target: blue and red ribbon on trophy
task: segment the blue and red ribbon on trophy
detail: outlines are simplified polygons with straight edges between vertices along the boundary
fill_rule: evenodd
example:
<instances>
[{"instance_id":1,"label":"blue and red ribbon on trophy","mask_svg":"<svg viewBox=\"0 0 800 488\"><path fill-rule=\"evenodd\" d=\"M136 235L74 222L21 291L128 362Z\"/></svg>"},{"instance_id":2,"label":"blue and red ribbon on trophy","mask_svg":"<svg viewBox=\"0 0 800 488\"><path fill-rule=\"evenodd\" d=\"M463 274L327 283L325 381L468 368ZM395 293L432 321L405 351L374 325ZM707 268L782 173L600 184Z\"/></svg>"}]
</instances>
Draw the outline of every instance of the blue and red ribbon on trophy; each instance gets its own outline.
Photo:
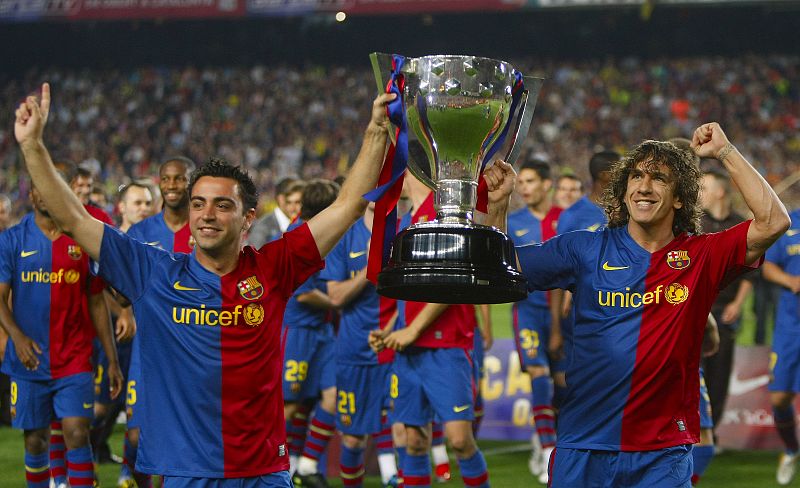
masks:
<instances>
[{"instance_id":1,"label":"blue and red ribbon on trophy","mask_svg":"<svg viewBox=\"0 0 800 488\"><path fill-rule=\"evenodd\" d=\"M393 93L398 96L387 104L387 114L390 121L395 127L395 140L389 147L376 188L363 196L368 200L375 202L375 209L367 270L367 278L376 284L378 274L389 260L391 248L397 229L397 206L402 190L403 178L408 162L408 131L404 98L405 78L401 71L406 57L399 55L393 55L391 76L386 88L386 93Z\"/></svg>"},{"instance_id":2,"label":"blue and red ribbon on trophy","mask_svg":"<svg viewBox=\"0 0 800 488\"><path fill-rule=\"evenodd\" d=\"M507 136L510 126L520 102L525 89L522 74L518 71L514 71L515 81L512 91L512 100L509 112L509 123L506 124L501 133L494 142L484 156L478 182L476 209L477 210L486 214L488 205L488 189L486 181L482 176L484 168L491 162L493 157L502 146ZM489 143L490 139L488 137L481 149L484 150Z\"/></svg>"}]
</instances>

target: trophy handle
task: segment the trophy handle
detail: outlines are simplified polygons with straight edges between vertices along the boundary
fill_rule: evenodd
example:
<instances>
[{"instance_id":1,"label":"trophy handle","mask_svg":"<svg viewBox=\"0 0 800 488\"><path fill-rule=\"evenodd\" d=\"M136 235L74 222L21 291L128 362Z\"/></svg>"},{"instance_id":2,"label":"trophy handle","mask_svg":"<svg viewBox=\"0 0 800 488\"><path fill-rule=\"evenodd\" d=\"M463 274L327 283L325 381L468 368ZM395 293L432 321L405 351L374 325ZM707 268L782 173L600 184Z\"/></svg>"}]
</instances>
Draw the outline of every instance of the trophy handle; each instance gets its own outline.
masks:
<instances>
[{"instance_id":1,"label":"trophy handle","mask_svg":"<svg viewBox=\"0 0 800 488\"><path fill-rule=\"evenodd\" d=\"M522 104L522 112L516 125L513 139L511 141L511 146L506 154L505 159L506 162L513 165L521 152L531 124L533 115L538 98L544 79L535 77L524 76L523 78L525 87Z\"/></svg>"}]
</instances>

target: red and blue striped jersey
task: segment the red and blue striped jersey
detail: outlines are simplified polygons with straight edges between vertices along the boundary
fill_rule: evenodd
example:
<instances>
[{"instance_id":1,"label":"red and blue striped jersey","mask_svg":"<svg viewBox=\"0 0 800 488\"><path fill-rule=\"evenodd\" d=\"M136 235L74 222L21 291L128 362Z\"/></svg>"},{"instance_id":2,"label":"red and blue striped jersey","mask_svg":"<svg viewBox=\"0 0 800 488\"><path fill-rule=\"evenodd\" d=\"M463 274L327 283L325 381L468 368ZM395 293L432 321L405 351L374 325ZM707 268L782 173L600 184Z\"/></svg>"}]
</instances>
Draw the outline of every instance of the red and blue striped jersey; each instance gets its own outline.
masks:
<instances>
[{"instance_id":1,"label":"red and blue striped jersey","mask_svg":"<svg viewBox=\"0 0 800 488\"><path fill-rule=\"evenodd\" d=\"M193 242L188 222L177 231L172 231L165 222L163 213L158 213L135 224L128 229L128 235L142 242L171 252L190 253L193 247Z\"/></svg>"},{"instance_id":2,"label":"red and blue striped jersey","mask_svg":"<svg viewBox=\"0 0 800 488\"><path fill-rule=\"evenodd\" d=\"M559 218L557 226L557 233L560 234L577 230L583 230L598 231L607 225L608 219L603 209L591 201L587 196L583 196L574 204L562 212Z\"/></svg>"},{"instance_id":3,"label":"red and blue striped jersey","mask_svg":"<svg viewBox=\"0 0 800 488\"><path fill-rule=\"evenodd\" d=\"M422 333L413 344L412 346L432 348L451 348L456 347L471 351L473 345L474 332L477 325L475 314L475 309L473 305L458 304L448 306L446 310L429 326ZM433 192L431 192L425 201L412 215L406 214L401 220L400 229L405 228L409 225L433 220L437 217L433 202ZM399 308L404 315L404 323L407 327L427 304L423 302L405 301L403 306Z\"/></svg>"},{"instance_id":4,"label":"red and blue striped jersey","mask_svg":"<svg viewBox=\"0 0 800 488\"><path fill-rule=\"evenodd\" d=\"M369 346L368 339L370 331L384 327L396 311L396 301L377 294L376 287L371 283L367 283L361 293L342 308L338 334L336 342L336 363L359 365L372 365L385 363L393 361L394 351L387 349L376 355ZM368 257L367 246L371 237L371 232L364 223L363 218L354 223L326 258L326 268L321 273L321 279L328 281L345 281L350 279L357 273L366 267Z\"/></svg>"},{"instance_id":5,"label":"red and blue striped jersey","mask_svg":"<svg viewBox=\"0 0 800 488\"><path fill-rule=\"evenodd\" d=\"M539 243L544 241L556 235L556 228L563 209L553 206L543 219L539 220L526 206L508 216L508 233L516 246ZM542 291L535 291L528 294L527 299L514 303L515 314L523 313L523 317L528 313L533 313L532 308L548 308L548 302L547 292Z\"/></svg>"},{"instance_id":6,"label":"red and blue striped jersey","mask_svg":"<svg viewBox=\"0 0 800 488\"><path fill-rule=\"evenodd\" d=\"M784 271L794 276L800 275L800 210L793 210L790 215L792 223L790 227L767 251L766 260L775 264ZM787 288L782 288L780 294L775 318L776 332L786 332L797 333L800 329L800 319L800 305L798 295Z\"/></svg>"},{"instance_id":7,"label":"red and blue striped jersey","mask_svg":"<svg viewBox=\"0 0 800 488\"><path fill-rule=\"evenodd\" d=\"M650 253L636 243L624 227L592 232L572 232L555 237L541 244L517 248L520 263L530 289L564 288L573 291L576 315L571 354L567 359L567 393L558 421L558 446L582 449L641 451L699 442L698 374L701 346L708 314L719 291L732 279L752 267L744 265L748 221L720 233L700 235L679 235L661 250Z\"/></svg>"},{"instance_id":8,"label":"red and blue striped jersey","mask_svg":"<svg viewBox=\"0 0 800 488\"><path fill-rule=\"evenodd\" d=\"M17 225L0 234L0 282L10 284L12 291L12 311L16 322L22 331L41 347L40 364L36 370L29 372L19 360L13 342L9 340L2 366L2 372L19 379L34 380L49 380L84 372L91 372L92 341L95 333L88 306L88 295L102 292L104 285L102 280L90 277L88 256L69 236L63 235L52 242L35 223L34 214L30 213Z\"/></svg>"},{"instance_id":9,"label":"red and blue striped jersey","mask_svg":"<svg viewBox=\"0 0 800 488\"><path fill-rule=\"evenodd\" d=\"M308 226L304 225L256 251L248 246L241 251L236 269L220 277L202 266L193 254L168 253L154 246L146 245L110 227L105 227L99 263L99 274L132 301L138 326L143 394L137 405L142 425L137 465L143 472L173 476L222 478L251 477L289 469L281 386L282 354L280 341L281 325L286 304L294 289L324 266Z\"/></svg>"}]
</instances>

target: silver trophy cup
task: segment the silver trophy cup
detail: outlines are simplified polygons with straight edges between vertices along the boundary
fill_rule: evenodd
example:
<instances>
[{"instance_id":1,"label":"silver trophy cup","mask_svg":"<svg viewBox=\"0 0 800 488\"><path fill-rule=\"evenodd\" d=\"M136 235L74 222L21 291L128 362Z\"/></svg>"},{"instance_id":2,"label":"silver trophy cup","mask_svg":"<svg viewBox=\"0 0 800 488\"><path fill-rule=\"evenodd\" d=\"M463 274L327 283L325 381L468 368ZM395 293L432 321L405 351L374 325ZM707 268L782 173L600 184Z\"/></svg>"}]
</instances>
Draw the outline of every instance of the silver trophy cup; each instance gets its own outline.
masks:
<instances>
[{"instance_id":1,"label":"silver trophy cup","mask_svg":"<svg viewBox=\"0 0 800 488\"><path fill-rule=\"evenodd\" d=\"M406 59L402 69L405 80L404 108L408 124L409 170L435 192L436 220L413 225L399 234L394 240L389 263L378 276L378 293L392 298L435 303L500 303L522 300L527 294L525 280L516 269L516 256L511 239L495 228L475 224L472 218L476 203L478 183L482 165L500 158L511 164L516 160L530 125L536 101L543 79L523 76L524 88L516 97L512 94L519 77L515 69L507 62L472 56L436 55ZM372 53L371 58L379 90L384 91L392 72L392 54Z\"/></svg>"}]
</instances>

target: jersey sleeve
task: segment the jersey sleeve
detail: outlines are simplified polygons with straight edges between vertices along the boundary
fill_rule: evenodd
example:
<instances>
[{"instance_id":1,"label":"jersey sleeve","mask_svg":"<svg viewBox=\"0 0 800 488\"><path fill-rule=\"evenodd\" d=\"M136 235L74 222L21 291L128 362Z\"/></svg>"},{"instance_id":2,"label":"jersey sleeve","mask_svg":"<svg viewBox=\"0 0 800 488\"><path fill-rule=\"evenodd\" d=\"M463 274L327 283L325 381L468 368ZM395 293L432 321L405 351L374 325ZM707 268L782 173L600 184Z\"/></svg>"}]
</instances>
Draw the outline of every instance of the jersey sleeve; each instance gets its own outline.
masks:
<instances>
[{"instance_id":1,"label":"jersey sleeve","mask_svg":"<svg viewBox=\"0 0 800 488\"><path fill-rule=\"evenodd\" d=\"M348 279L348 275L346 267L346 256L347 248L346 239L347 235L344 236L346 237L339 241L331 252L326 256L326 266L320 276L323 281L344 281Z\"/></svg>"},{"instance_id":2,"label":"jersey sleeve","mask_svg":"<svg viewBox=\"0 0 800 488\"><path fill-rule=\"evenodd\" d=\"M259 250L259 267L267 274L280 277L277 288L286 299L290 298L295 290L316 272L326 266L320 255L315 241L306 223L293 230L285 233L282 238L267 244Z\"/></svg>"},{"instance_id":3,"label":"jersey sleeve","mask_svg":"<svg viewBox=\"0 0 800 488\"><path fill-rule=\"evenodd\" d=\"M720 283L719 289L723 288L740 275L751 270L759 267L763 261L764 257L759 258L756 262L751 265L745 264L747 244L747 232L752 221L748 220L721 232L707 235L709 247L712 251L712 259L709 259L706 269L712 279Z\"/></svg>"},{"instance_id":4,"label":"jersey sleeve","mask_svg":"<svg viewBox=\"0 0 800 488\"><path fill-rule=\"evenodd\" d=\"M522 273L526 277L529 290L545 290L557 288L570 289L574 286L579 263L575 249L584 232L573 232L561 236L557 236L543 243L521 246L516 248Z\"/></svg>"},{"instance_id":5,"label":"jersey sleeve","mask_svg":"<svg viewBox=\"0 0 800 488\"><path fill-rule=\"evenodd\" d=\"M775 264L783 268L785 267L787 257L785 241L785 235L779 238L767 251L765 255L765 260Z\"/></svg>"},{"instance_id":6,"label":"jersey sleeve","mask_svg":"<svg viewBox=\"0 0 800 488\"><path fill-rule=\"evenodd\" d=\"M13 231L6 231L0 234L0 283L11 283L14 275L15 265L16 264L15 257L17 250L16 241L13 236Z\"/></svg>"},{"instance_id":7,"label":"jersey sleeve","mask_svg":"<svg viewBox=\"0 0 800 488\"><path fill-rule=\"evenodd\" d=\"M135 302L142 296L150 279L153 268L158 259L170 256L167 252L155 247L143 243L123 233L114 227L106 225L104 230L100 253L100 259L95 265L94 271L107 282L131 301Z\"/></svg>"}]
</instances>

